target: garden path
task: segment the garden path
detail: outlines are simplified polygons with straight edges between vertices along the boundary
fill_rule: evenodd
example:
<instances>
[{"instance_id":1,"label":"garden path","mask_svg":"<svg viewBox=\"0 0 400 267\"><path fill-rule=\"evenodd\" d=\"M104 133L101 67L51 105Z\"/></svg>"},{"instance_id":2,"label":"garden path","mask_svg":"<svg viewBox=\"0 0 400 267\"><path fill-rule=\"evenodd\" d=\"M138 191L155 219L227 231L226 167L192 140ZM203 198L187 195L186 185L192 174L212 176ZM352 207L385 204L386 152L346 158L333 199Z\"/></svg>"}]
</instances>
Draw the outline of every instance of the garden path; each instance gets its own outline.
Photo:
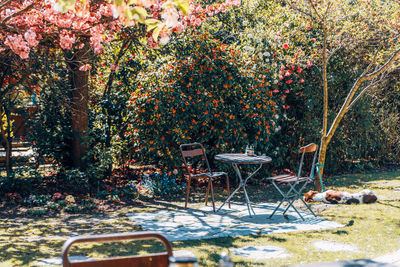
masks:
<instances>
[{"instance_id":1,"label":"garden path","mask_svg":"<svg viewBox=\"0 0 400 267\"><path fill-rule=\"evenodd\" d=\"M261 203L254 206L254 210L257 215L250 217L248 213L246 205L231 204L231 209L225 207L220 212L214 213L211 207L205 207L197 209L162 210L154 212L129 214L127 215L129 218L142 226L144 230L161 232L171 241L176 241L213 238L233 236L256 235L264 234L281 233L296 231L304 231L330 229L340 227L344 225L317 217L315 217L304 211L300 211L305 218L304 222L294 211L289 210L286 216L278 214L269 219L268 217L274 209L276 204L270 203Z\"/></svg>"}]
</instances>

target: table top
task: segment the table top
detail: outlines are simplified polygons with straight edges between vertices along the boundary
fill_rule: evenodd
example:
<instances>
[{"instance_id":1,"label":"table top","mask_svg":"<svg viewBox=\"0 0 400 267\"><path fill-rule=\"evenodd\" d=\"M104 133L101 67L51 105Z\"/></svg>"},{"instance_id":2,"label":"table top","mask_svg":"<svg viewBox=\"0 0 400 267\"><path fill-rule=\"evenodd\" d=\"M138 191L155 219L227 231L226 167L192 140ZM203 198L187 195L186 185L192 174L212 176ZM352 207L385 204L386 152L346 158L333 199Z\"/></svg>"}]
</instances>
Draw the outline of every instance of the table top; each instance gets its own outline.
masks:
<instances>
[{"instance_id":1,"label":"table top","mask_svg":"<svg viewBox=\"0 0 400 267\"><path fill-rule=\"evenodd\" d=\"M264 155L262 156L248 156L247 154L233 153L227 153L223 154L218 154L215 156L215 160L216 160L227 163L248 164L264 164L269 163L273 160L269 157Z\"/></svg>"}]
</instances>

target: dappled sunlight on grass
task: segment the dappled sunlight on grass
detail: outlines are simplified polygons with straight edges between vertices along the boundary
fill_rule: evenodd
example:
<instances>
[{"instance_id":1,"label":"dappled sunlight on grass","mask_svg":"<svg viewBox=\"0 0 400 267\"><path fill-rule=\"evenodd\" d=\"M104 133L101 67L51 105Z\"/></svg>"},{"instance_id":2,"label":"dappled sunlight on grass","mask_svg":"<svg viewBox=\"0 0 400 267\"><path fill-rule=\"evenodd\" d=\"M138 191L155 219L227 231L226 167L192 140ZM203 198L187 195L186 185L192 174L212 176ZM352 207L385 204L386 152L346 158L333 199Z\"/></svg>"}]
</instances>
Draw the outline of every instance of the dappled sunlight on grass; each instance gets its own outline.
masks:
<instances>
[{"instance_id":1,"label":"dappled sunlight on grass","mask_svg":"<svg viewBox=\"0 0 400 267\"><path fill-rule=\"evenodd\" d=\"M333 188L349 191L356 192L366 188L373 190L378 196L378 202L366 205L322 205L318 203L313 203L312 208L318 215L342 224L346 227L327 230L285 233L279 234L242 236L199 240L181 241L173 242L173 250L188 250L194 253L198 259L200 266L217 266L220 254L230 248L259 245L269 245L285 248L290 257L284 258L273 258L263 261L254 261L237 256L232 256L237 266L283 266L292 264L362 258L372 258L395 251L400 248L400 184L400 172L386 173L361 174L338 176L329 179L328 188ZM142 227L129 219L125 214L140 212L149 212L162 209L181 209L183 205L182 197L173 201L151 200L142 207L126 207L117 211L94 214L78 214L72 215L62 214L57 217L40 217L36 218L19 216L8 217L4 214L0 219L0 266L28 266L45 259L61 256L61 248L68 236L140 231ZM71 255L82 255L93 257L117 256L158 252L163 250L163 245L155 241L136 241L119 243L81 245L72 247ZM253 202L276 201L280 199L269 186L249 186L250 197ZM336 252L323 251L314 247L313 243L320 240L344 243L355 246L358 250L351 252L342 251ZM197 207L203 207L204 195L197 192L191 200L190 206ZM217 190L216 195L220 205L226 194ZM241 192L237 197L235 201L243 201Z\"/></svg>"}]
</instances>

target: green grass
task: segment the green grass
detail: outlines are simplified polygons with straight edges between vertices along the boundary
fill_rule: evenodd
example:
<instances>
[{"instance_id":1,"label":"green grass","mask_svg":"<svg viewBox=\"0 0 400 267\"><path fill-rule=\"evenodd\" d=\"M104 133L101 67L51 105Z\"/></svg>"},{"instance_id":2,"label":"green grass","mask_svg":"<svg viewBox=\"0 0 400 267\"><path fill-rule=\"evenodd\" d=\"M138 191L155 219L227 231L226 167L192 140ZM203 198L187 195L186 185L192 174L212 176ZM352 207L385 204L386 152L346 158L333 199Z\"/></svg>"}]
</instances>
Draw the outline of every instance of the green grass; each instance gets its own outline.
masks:
<instances>
[{"instance_id":1,"label":"green grass","mask_svg":"<svg viewBox=\"0 0 400 267\"><path fill-rule=\"evenodd\" d=\"M378 203L366 205L328 205L312 204L313 208L319 216L344 224L343 228L319 231L293 232L282 234L247 236L176 242L172 243L174 250L186 249L193 252L198 258L200 266L216 266L221 252L226 251L230 248L251 245L272 245L285 248L291 257L283 259L271 259L267 261L255 262L249 261L241 257L232 257L237 266L284 266L292 264L362 258L373 258L400 249L400 171L395 172L346 175L329 178L329 187L344 190L357 192L365 188L373 190L378 196ZM96 234L135 231L143 230L140 226L129 220L124 214L135 212L141 212L169 208L174 209L183 205L182 197L173 201L150 201L142 207L123 207L118 211L93 214L69 215L62 215L52 218L46 217L38 218L1 214L0 222L0 266L33 266L39 260L60 256L61 248L67 237L72 234ZM103 257L109 255L125 255L133 253L155 252L162 250L162 245L156 242L146 241L132 243L96 244L75 247L71 250L72 255L86 255L94 257ZM333 241L351 244L358 248L358 252L323 252L313 247L312 243L319 240ZM279 200L271 187L252 186L250 190L253 201ZM190 203L191 207L201 205L205 195L198 193L195 201ZM221 200L221 193L217 192Z\"/></svg>"}]
</instances>

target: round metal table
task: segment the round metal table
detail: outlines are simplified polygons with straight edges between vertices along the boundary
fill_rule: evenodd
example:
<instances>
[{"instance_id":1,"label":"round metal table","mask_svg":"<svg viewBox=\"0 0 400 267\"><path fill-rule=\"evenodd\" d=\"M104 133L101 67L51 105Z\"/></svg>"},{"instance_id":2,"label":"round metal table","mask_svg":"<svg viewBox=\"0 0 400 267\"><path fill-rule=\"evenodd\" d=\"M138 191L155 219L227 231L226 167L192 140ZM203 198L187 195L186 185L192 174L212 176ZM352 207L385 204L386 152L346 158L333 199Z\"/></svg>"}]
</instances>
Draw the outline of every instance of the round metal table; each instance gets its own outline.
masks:
<instances>
[{"instance_id":1,"label":"round metal table","mask_svg":"<svg viewBox=\"0 0 400 267\"><path fill-rule=\"evenodd\" d=\"M255 213L250 203L248 195L246 189L246 184L249 179L257 173L261 168L263 164L269 163L273 160L269 157L264 155L262 156L250 156L245 154L231 153L224 154L218 154L215 156L215 160L223 162L232 164L233 167L240 181L239 185L229 197L224 202L218 209L218 211L230 200L237 191L243 188L244 194L250 217L252 211L255 216ZM259 164L260 166L246 178L243 179L238 166L241 164L251 164L255 165Z\"/></svg>"}]
</instances>

